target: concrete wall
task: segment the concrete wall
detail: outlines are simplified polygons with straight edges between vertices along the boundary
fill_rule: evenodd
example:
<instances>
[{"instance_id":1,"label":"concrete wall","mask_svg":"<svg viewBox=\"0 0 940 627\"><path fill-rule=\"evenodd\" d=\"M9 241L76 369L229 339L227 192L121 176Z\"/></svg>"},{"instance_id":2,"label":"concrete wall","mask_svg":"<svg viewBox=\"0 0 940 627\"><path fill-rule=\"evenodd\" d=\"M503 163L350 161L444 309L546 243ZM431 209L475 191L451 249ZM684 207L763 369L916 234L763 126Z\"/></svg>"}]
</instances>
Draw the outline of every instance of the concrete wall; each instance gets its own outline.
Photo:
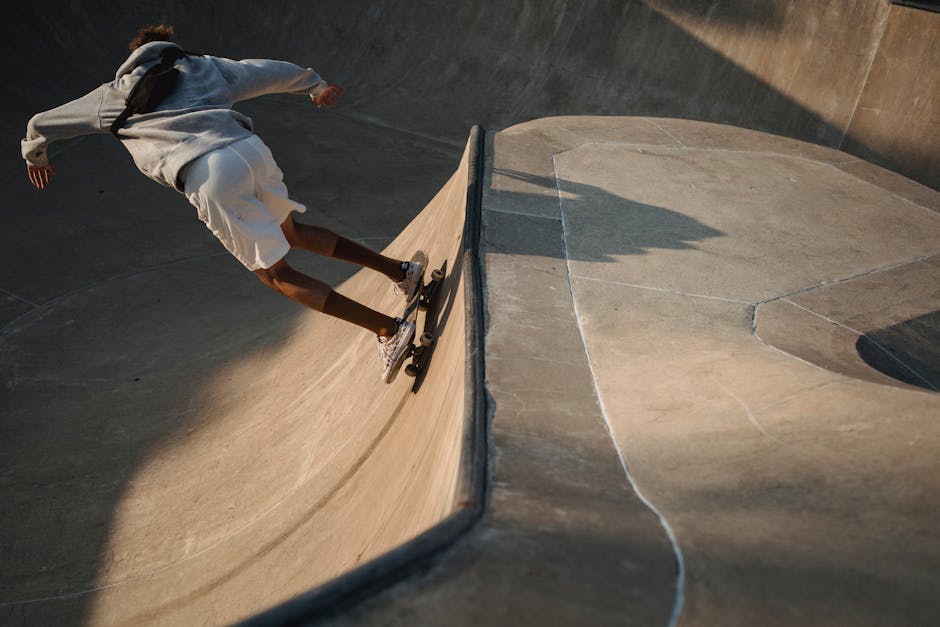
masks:
<instances>
[{"instance_id":1,"label":"concrete wall","mask_svg":"<svg viewBox=\"0 0 940 627\"><path fill-rule=\"evenodd\" d=\"M89 88L110 76L137 24L155 21L172 22L184 46L234 57L276 56L315 66L328 79L350 87L344 111L388 125L460 143L474 122L495 129L549 115L644 115L687 118L743 126L840 148L905 174L929 186L940 189L938 99L940 14L893 5L887 0L631 0L524 0L447 3L420 0L306 3L282 1L263 4L234 0L224 3L144 2L114 10L108 3L72 5L50 13L24 7L21 17L2 26L3 42L32 63L9 68L13 79L3 86L12 114L2 124L16 136L32 111L53 106L84 84Z\"/></svg>"},{"instance_id":2,"label":"concrete wall","mask_svg":"<svg viewBox=\"0 0 940 627\"><path fill-rule=\"evenodd\" d=\"M896 6L891 11L885 32L857 107L842 149L899 172L936 189L940 189L940 14Z\"/></svg>"},{"instance_id":3,"label":"concrete wall","mask_svg":"<svg viewBox=\"0 0 940 627\"><path fill-rule=\"evenodd\" d=\"M701 90L689 117L734 124L804 139L846 151L906 175L934 188L940 188L940 59L940 14L881 1L867 2L760 2L744 0L714 0L705 4L675 0L649 0L649 5L691 36L772 90L748 89L747 82L713 70L714 61L702 60L688 66L692 91ZM711 111L703 109L705 99L719 103ZM713 91L730 88L721 98ZM781 95L792 102L779 101Z\"/></svg>"}]
</instances>

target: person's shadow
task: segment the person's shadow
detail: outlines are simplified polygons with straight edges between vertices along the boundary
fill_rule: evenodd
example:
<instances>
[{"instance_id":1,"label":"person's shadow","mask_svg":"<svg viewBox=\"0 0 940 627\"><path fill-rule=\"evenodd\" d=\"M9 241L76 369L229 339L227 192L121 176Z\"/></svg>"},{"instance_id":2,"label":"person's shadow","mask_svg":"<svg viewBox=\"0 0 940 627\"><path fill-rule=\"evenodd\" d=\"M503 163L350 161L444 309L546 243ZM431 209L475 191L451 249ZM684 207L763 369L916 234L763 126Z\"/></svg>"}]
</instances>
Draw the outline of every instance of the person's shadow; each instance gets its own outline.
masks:
<instances>
[{"instance_id":1,"label":"person's shadow","mask_svg":"<svg viewBox=\"0 0 940 627\"><path fill-rule=\"evenodd\" d=\"M648 254L652 249L695 249L697 242L724 235L724 233L677 211L624 198L597 186L564 179L558 179L507 169L494 168L492 176L509 179L548 190L557 190L557 200L563 208L567 259L594 262L616 262L615 256ZM532 202L532 193L511 191L498 191L499 198L508 199L507 206L514 206L521 200L523 206ZM516 254L527 254L526 248L534 245L540 250L529 250L528 254L547 254L534 238L523 238L518 250L507 251ZM548 196L539 194L544 203L548 201ZM488 241L494 241L488 233Z\"/></svg>"}]
</instances>

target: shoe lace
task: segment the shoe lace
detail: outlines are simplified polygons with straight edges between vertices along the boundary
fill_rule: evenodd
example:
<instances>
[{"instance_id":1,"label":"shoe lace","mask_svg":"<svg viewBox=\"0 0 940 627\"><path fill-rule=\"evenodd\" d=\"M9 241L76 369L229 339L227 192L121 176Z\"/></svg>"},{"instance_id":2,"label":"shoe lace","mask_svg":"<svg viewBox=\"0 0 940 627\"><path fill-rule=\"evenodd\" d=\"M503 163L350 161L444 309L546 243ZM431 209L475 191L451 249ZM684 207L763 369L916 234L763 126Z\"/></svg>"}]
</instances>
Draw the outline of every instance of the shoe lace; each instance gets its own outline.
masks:
<instances>
[{"instance_id":1,"label":"shoe lace","mask_svg":"<svg viewBox=\"0 0 940 627\"><path fill-rule=\"evenodd\" d=\"M403 280L395 284L395 292L400 295L406 294L409 282L412 278L413 272L413 264L410 262L404 262L408 265L405 268L405 276Z\"/></svg>"},{"instance_id":2,"label":"shoe lace","mask_svg":"<svg viewBox=\"0 0 940 627\"><path fill-rule=\"evenodd\" d=\"M391 360L394 345L393 338L388 338L378 337L379 354L384 366L388 366Z\"/></svg>"},{"instance_id":3,"label":"shoe lace","mask_svg":"<svg viewBox=\"0 0 940 627\"><path fill-rule=\"evenodd\" d=\"M391 361L397 342L398 332L393 336L386 338L378 335L378 343L380 355L384 365L386 368ZM402 321L396 317L396 322L399 328L400 330Z\"/></svg>"}]
</instances>

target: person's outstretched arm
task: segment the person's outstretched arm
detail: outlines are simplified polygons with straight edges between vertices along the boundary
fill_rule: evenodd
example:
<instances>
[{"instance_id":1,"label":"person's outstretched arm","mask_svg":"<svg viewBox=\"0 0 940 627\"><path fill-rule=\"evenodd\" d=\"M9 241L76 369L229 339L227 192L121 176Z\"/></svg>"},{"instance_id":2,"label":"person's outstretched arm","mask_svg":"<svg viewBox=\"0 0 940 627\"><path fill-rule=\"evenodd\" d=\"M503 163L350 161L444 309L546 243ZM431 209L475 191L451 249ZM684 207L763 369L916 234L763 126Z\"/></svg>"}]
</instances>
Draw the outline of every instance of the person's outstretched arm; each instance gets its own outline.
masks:
<instances>
[{"instance_id":1,"label":"person's outstretched arm","mask_svg":"<svg viewBox=\"0 0 940 627\"><path fill-rule=\"evenodd\" d=\"M289 62L264 59L247 59L239 61L222 58L212 57L230 86L234 103L267 94L282 93L305 94L319 107L327 107L333 105L345 90L336 85L328 85L313 68L305 68Z\"/></svg>"},{"instance_id":2,"label":"person's outstretched arm","mask_svg":"<svg viewBox=\"0 0 940 627\"><path fill-rule=\"evenodd\" d=\"M99 113L103 92L103 85L82 97L60 106L33 116L28 123L26 136L21 142L21 153L27 164L27 174L31 183L39 189L44 189L54 175L54 170L49 162L47 151L49 144L55 141L86 135L109 132L107 128L102 126Z\"/></svg>"}]
</instances>

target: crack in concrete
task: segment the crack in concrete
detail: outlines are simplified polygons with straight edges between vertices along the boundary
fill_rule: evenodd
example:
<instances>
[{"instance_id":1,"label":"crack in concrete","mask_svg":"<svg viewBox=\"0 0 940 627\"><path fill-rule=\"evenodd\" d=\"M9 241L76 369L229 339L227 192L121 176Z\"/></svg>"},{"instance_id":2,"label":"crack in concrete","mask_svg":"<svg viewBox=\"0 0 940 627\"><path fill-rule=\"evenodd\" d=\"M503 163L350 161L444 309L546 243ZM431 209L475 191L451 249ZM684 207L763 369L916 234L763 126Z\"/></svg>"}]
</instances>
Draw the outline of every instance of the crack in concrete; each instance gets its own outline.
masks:
<instances>
[{"instance_id":1,"label":"crack in concrete","mask_svg":"<svg viewBox=\"0 0 940 627\"><path fill-rule=\"evenodd\" d=\"M762 434L771 440L783 446L787 446L787 444L767 431L761 422L757 418L746 402L739 397L731 390L721 383L716 377L712 377L713 381L722 391L733 399L742 409L747 417L748 421Z\"/></svg>"},{"instance_id":2,"label":"crack in concrete","mask_svg":"<svg viewBox=\"0 0 940 627\"><path fill-rule=\"evenodd\" d=\"M666 518L640 490L631 472L615 436L613 426L598 385L597 378L588 348L574 291L573 278L568 247L567 227L555 155L552 155L553 171L561 221L566 266L568 271L568 282L571 300L582 344L587 361L600 411L604 419L608 432L624 473L637 498L656 516L670 543L676 563L677 572L674 601L667 627L677 627L684 603L685 575L685 566L683 554L674 531Z\"/></svg>"},{"instance_id":3,"label":"crack in concrete","mask_svg":"<svg viewBox=\"0 0 940 627\"><path fill-rule=\"evenodd\" d=\"M29 300L16 294L2 288L0 288L0 293L8 296L13 299L27 304L35 308L41 307L41 306Z\"/></svg>"}]
</instances>

